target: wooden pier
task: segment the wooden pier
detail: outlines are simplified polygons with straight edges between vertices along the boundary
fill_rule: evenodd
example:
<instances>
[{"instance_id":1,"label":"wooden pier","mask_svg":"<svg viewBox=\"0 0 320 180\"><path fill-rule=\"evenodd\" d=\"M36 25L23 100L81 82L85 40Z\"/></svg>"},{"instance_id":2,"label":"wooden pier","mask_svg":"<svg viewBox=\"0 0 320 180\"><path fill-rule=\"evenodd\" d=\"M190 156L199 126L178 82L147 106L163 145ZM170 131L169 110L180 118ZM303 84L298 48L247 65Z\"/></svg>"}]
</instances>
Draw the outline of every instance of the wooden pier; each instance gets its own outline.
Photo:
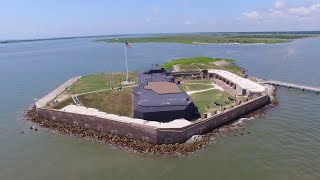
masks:
<instances>
[{"instance_id":1,"label":"wooden pier","mask_svg":"<svg viewBox=\"0 0 320 180\"><path fill-rule=\"evenodd\" d=\"M285 82L272 80L267 80L269 81L263 81L258 83L264 84L268 84L277 86L281 87L285 87L291 89L295 89L303 91L308 91L318 93L320 93L320 87L316 87L304 85L300 85L298 84Z\"/></svg>"}]
</instances>

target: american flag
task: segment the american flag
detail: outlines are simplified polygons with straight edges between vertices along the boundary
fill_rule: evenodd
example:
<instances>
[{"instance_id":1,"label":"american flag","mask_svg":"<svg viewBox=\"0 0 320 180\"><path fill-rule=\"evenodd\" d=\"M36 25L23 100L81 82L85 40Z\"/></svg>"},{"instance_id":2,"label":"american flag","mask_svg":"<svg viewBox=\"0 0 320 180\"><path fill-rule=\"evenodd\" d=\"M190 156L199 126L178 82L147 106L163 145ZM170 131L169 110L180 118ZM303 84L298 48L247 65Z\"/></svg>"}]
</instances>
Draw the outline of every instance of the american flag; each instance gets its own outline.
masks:
<instances>
[{"instance_id":1,"label":"american flag","mask_svg":"<svg viewBox=\"0 0 320 180\"><path fill-rule=\"evenodd\" d=\"M132 46L127 42L125 43L127 48L132 48Z\"/></svg>"}]
</instances>

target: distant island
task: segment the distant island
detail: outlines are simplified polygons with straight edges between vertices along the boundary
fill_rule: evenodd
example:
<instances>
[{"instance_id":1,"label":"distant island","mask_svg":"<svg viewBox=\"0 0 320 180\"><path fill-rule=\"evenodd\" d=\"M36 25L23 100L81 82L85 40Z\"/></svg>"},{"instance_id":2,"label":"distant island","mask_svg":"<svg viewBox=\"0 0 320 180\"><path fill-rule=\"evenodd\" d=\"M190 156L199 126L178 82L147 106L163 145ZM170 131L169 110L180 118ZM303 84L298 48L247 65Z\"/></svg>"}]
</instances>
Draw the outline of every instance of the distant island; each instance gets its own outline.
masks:
<instances>
[{"instance_id":1,"label":"distant island","mask_svg":"<svg viewBox=\"0 0 320 180\"><path fill-rule=\"evenodd\" d=\"M0 41L0 44L17 43L28 42L47 41L60 40L71 39L88 38L102 38L107 36L105 35L98 35L96 36L81 36L67 37L63 37L49 38L33 39L16 40L4 40Z\"/></svg>"},{"instance_id":2,"label":"distant island","mask_svg":"<svg viewBox=\"0 0 320 180\"><path fill-rule=\"evenodd\" d=\"M108 39L97 40L97 42L126 43L124 42L139 43L147 43L151 42L164 43L170 43L193 44L207 44L211 43L226 44L268 44L283 43L292 41L296 39L306 38L319 36L320 34L312 33L258 33L254 34L248 33L225 33L219 34L215 33L209 34L211 33L199 33L197 34L184 34L168 35L149 37L120 38Z\"/></svg>"},{"instance_id":3,"label":"distant island","mask_svg":"<svg viewBox=\"0 0 320 180\"><path fill-rule=\"evenodd\" d=\"M289 42L295 39L313 37L320 36L320 31L280 31L278 32L198 32L186 34L184 33L153 33L131 34L124 34L102 35L81 36L59 37L45 38L23 39L16 39L0 40L0 44L19 43L27 42L48 41L85 38L101 38L101 40L95 40L98 42L102 41L109 42L117 42L122 43L128 41L135 43L158 42L167 42L189 44L202 44L215 43L238 44L246 44L261 43L268 44Z\"/></svg>"},{"instance_id":4,"label":"distant island","mask_svg":"<svg viewBox=\"0 0 320 180\"><path fill-rule=\"evenodd\" d=\"M107 38L114 37L118 37L127 36L127 34L119 34L115 35L102 35L84 36L79 36L61 37L44 38L26 39L20 39L4 40L0 40L0 44L17 43L29 42L46 41L64 40L71 39L89 38L104 38L109 37Z\"/></svg>"}]
</instances>

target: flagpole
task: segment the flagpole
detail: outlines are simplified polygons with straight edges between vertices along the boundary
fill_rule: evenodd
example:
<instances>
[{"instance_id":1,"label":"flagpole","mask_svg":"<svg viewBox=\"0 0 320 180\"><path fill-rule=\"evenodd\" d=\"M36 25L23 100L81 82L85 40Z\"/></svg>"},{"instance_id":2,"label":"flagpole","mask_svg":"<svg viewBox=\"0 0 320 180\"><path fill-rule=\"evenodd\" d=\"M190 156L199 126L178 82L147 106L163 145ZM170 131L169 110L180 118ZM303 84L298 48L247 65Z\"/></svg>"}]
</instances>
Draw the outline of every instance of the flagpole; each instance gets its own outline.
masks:
<instances>
[{"instance_id":1,"label":"flagpole","mask_svg":"<svg viewBox=\"0 0 320 180\"><path fill-rule=\"evenodd\" d=\"M127 55L127 50L126 52L127 47L125 45L125 53L126 67L126 82L128 82L128 68Z\"/></svg>"}]
</instances>

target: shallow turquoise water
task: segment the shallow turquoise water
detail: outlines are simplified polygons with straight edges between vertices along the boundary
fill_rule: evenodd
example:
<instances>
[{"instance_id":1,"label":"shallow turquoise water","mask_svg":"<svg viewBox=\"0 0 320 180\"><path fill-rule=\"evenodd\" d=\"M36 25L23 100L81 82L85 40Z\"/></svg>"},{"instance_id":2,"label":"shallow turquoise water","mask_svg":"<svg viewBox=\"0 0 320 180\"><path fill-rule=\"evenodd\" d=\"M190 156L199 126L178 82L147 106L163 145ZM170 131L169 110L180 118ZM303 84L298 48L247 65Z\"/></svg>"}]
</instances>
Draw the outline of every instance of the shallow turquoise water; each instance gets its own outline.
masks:
<instances>
[{"instance_id":1,"label":"shallow turquoise water","mask_svg":"<svg viewBox=\"0 0 320 180\"><path fill-rule=\"evenodd\" d=\"M75 39L71 40L48 41L0 45L0 175L0 179L157 179L287 179L320 179L320 116L319 112L320 102L320 96L312 93L296 91L280 88L278 91L279 107L267 112L264 116L248 121L243 125L252 133L239 136L226 135L219 138L207 148L201 150L190 156L174 157L167 157L137 154L96 142L67 136L43 129L38 132L28 130L30 123L23 120L22 111L38 98L44 95L71 77L84 74L124 70L124 46L120 44L94 43L91 39ZM272 45L188 45L158 43L136 44L128 52L129 66L130 70L141 70L153 64L165 62L173 58L195 56L206 56L232 58L236 59L238 64L249 70L249 74L263 78L281 80L310 85L320 86L320 50L320 38L296 40L291 43ZM20 136L22 130L26 132Z\"/></svg>"}]
</instances>

